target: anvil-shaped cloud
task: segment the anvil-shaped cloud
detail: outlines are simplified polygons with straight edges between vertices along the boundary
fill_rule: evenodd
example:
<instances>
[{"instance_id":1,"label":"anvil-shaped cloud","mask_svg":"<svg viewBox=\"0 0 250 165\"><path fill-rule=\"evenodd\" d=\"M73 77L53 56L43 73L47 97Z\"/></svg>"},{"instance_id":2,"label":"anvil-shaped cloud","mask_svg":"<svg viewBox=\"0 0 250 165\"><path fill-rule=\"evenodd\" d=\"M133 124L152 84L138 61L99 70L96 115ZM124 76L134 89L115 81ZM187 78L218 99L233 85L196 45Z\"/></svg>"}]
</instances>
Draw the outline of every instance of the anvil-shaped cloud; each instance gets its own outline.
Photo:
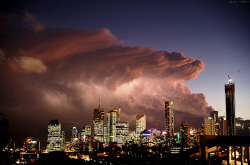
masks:
<instances>
[{"instance_id":1,"label":"anvil-shaped cloud","mask_svg":"<svg viewBox=\"0 0 250 165\"><path fill-rule=\"evenodd\" d=\"M6 114L15 118L15 125L26 119L27 123L44 123L46 133L46 125L50 119L57 118L62 121L75 121L84 124L91 124L93 109L98 106L98 98L101 97L102 107L104 107L106 112L121 104L122 110L121 118L130 122L133 128L136 114L146 114L148 127L153 127L156 123L160 129L164 129L164 100L170 100L174 101L175 120L177 126L184 120L189 121L194 124L203 119L201 118L213 110L207 103L203 94L193 94L186 85L181 82L185 81L194 80L200 72L204 70L204 64L201 60L196 60L190 57L186 57L181 53L177 53L166 51L157 51L152 48L144 47L131 47L123 46L123 41L118 41L114 35L107 29L95 30L71 29L46 29L38 33L30 29L9 29L4 31L3 37L1 38L0 57L1 70L0 72L1 80L0 84L1 106L1 111ZM35 126L33 126L33 131L38 133ZM27 124L19 124L19 127L23 127Z\"/></svg>"}]
</instances>

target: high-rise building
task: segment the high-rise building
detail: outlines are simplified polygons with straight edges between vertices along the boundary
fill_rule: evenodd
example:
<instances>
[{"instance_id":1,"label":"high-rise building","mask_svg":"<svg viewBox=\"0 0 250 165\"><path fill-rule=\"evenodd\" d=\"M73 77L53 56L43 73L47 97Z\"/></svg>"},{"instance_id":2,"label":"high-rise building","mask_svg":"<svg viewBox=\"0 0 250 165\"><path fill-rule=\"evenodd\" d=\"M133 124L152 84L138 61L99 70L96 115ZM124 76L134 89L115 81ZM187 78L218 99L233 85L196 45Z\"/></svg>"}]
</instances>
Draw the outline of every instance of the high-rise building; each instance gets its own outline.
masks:
<instances>
[{"instance_id":1,"label":"high-rise building","mask_svg":"<svg viewBox=\"0 0 250 165\"><path fill-rule=\"evenodd\" d=\"M234 136L236 135L235 118L235 84L230 82L228 83L230 84L225 84L225 89L226 105L226 112L227 128L227 135Z\"/></svg>"},{"instance_id":2,"label":"high-rise building","mask_svg":"<svg viewBox=\"0 0 250 165\"><path fill-rule=\"evenodd\" d=\"M94 132L94 139L99 141L103 142L104 138L104 109L100 108L100 104L99 103L99 108L95 109L94 110L93 116Z\"/></svg>"},{"instance_id":3,"label":"high-rise building","mask_svg":"<svg viewBox=\"0 0 250 165\"><path fill-rule=\"evenodd\" d=\"M118 146L122 146L123 145L129 140L128 137L129 124L130 123L126 122L119 121L118 123L117 121L116 130L116 141Z\"/></svg>"},{"instance_id":4,"label":"high-rise building","mask_svg":"<svg viewBox=\"0 0 250 165\"><path fill-rule=\"evenodd\" d=\"M136 115L136 137L137 141L140 140L140 136L141 132L143 132L146 128L146 116L144 115Z\"/></svg>"},{"instance_id":5,"label":"high-rise building","mask_svg":"<svg viewBox=\"0 0 250 165\"><path fill-rule=\"evenodd\" d=\"M215 127L214 122L212 117L205 117L204 120L204 134L207 135L215 135Z\"/></svg>"},{"instance_id":6,"label":"high-rise building","mask_svg":"<svg viewBox=\"0 0 250 165\"><path fill-rule=\"evenodd\" d=\"M214 125L214 135L219 135L219 122L218 115L218 111L213 111L211 112L210 113L210 117L214 118L213 119Z\"/></svg>"},{"instance_id":7,"label":"high-rise building","mask_svg":"<svg viewBox=\"0 0 250 165\"><path fill-rule=\"evenodd\" d=\"M58 120L51 120L49 124L48 125L48 133L47 146L47 150L48 152L57 151L62 151L62 150L64 146L63 141L64 143L64 134L62 130L61 129L61 125Z\"/></svg>"},{"instance_id":8,"label":"high-rise building","mask_svg":"<svg viewBox=\"0 0 250 165\"><path fill-rule=\"evenodd\" d=\"M71 130L71 143L77 141L78 137L78 131L76 127L72 127Z\"/></svg>"},{"instance_id":9,"label":"high-rise building","mask_svg":"<svg viewBox=\"0 0 250 165\"><path fill-rule=\"evenodd\" d=\"M117 113L118 111L114 109L112 110L107 113L106 112L107 120L107 143L111 143L116 141L116 133L117 117Z\"/></svg>"},{"instance_id":10,"label":"high-rise building","mask_svg":"<svg viewBox=\"0 0 250 165\"><path fill-rule=\"evenodd\" d=\"M166 136L173 136L174 132L174 116L173 105L173 101L166 101L165 104L165 126Z\"/></svg>"},{"instance_id":11,"label":"high-rise building","mask_svg":"<svg viewBox=\"0 0 250 165\"><path fill-rule=\"evenodd\" d=\"M219 118L219 126L220 130L219 135L222 136L227 136L227 124L226 117L222 116L220 117Z\"/></svg>"}]
</instances>

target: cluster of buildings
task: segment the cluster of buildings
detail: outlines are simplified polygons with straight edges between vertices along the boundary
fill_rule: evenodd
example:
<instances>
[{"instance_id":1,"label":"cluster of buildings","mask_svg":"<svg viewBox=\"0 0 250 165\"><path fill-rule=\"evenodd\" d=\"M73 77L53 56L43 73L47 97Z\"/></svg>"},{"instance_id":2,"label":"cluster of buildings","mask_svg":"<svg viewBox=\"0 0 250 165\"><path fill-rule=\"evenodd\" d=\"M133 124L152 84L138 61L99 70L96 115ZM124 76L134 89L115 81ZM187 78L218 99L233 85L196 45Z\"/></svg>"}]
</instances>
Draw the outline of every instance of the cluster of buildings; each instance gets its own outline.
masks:
<instances>
[{"instance_id":1,"label":"cluster of buildings","mask_svg":"<svg viewBox=\"0 0 250 165\"><path fill-rule=\"evenodd\" d=\"M84 125L79 132L76 127L72 127L72 132L70 141L65 142L65 133L61 129L61 124L56 120L51 120L48 126L47 152L56 151L67 151L92 150L97 149L114 144L120 147L131 144L136 144L152 146L154 145L163 144L170 146L177 144L184 146L192 147L198 144L200 135L209 135L232 136L236 135L235 122L235 103L234 94L235 88L234 83L228 82L230 83L225 85L226 103L226 116L218 117L218 111L211 112L209 117L204 117L204 123L198 128L190 127L187 122L182 122L180 126L180 131L176 133L174 131L174 105L173 101L165 101L165 130L161 132L161 131L154 129L146 129L146 115L136 115L136 131L129 131L129 122L125 121L121 121L120 116L121 112L121 108L115 109L115 108L107 112L105 116L103 107L102 109L99 102L99 108L94 109L93 116L93 133L91 130L91 125Z\"/></svg>"}]
</instances>

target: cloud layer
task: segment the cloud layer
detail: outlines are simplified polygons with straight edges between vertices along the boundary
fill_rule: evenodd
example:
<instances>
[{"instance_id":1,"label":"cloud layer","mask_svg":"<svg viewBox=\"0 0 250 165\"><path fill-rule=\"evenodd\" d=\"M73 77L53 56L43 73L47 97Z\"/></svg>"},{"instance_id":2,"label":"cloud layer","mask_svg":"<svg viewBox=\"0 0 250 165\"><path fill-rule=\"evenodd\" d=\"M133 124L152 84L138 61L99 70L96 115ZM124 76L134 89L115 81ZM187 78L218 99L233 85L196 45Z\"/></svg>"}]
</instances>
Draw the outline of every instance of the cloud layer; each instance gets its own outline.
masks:
<instances>
[{"instance_id":1,"label":"cloud layer","mask_svg":"<svg viewBox=\"0 0 250 165\"><path fill-rule=\"evenodd\" d=\"M2 112L17 119L13 125L27 119L27 124L34 120L40 125L44 124L46 130L46 125L52 118L57 118L62 121L75 121L84 124L88 124L92 123L92 117L93 109L97 107L99 95L106 112L121 104L122 108L122 112L121 116L123 120L129 120L132 128L134 127L136 114L146 114L148 127L152 127L156 126L160 129L164 129L164 100L174 100L175 118L177 127L184 119L192 124L199 124L203 116L206 116L213 108L209 107L203 94L198 94L192 93L188 87L182 81L194 80L200 72L204 70L204 64L201 60L196 60L190 57L185 57L183 53L178 53L166 51L156 51L152 48L144 47L124 47L122 41L118 41L114 35L107 29L94 30L74 29L44 29L38 33L31 29L9 29L4 31L4 38L0 39L1 46L0 59L1 68L0 75L2 81L0 82L1 108ZM31 16L26 20L33 20ZM16 127L24 127L20 125Z\"/></svg>"}]
</instances>

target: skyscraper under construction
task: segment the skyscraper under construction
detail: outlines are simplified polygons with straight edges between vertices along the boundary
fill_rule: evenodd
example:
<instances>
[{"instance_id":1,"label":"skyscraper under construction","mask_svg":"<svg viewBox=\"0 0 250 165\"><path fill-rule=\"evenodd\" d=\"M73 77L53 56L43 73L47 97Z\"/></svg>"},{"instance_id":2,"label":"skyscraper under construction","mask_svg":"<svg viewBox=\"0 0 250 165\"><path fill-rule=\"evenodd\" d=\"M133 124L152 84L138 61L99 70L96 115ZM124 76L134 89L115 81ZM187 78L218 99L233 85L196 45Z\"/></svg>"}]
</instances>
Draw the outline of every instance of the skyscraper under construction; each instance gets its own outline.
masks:
<instances>
[{"instance_id":1,"label":"skyscraper under construction","mask_svg":"<svg viewBox=\"0 0 250 165\"><path fill-rule=\"evenodd\" d=\"M226 112L227 128L227 135L231 136L235 136L236 135L235 118L235 84L230 81L229 82L228 84L225 84L225 89L226 105Z\"/></svg>"}]
</instances>

